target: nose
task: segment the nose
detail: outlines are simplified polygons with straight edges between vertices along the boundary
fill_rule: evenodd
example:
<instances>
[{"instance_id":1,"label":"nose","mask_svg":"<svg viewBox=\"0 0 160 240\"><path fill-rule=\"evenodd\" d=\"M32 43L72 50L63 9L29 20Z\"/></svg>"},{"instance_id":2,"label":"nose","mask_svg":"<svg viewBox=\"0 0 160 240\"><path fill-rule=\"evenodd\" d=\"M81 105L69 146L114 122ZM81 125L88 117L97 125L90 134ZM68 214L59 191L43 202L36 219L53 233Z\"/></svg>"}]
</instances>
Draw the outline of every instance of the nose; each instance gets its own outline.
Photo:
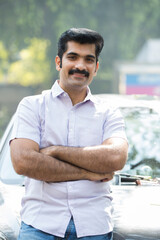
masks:
<instances>
[{"instance_id":1,"label":"nose","mask_svg":"<svg viewBox=\"0 0 160 240\"><path fill-rule=\"evenodd\" d=\"M82 59L78 59L78 60L75 65L75 68L81 70L86 70L86 68L85 61Z\"/></svg>"}]
</instances>

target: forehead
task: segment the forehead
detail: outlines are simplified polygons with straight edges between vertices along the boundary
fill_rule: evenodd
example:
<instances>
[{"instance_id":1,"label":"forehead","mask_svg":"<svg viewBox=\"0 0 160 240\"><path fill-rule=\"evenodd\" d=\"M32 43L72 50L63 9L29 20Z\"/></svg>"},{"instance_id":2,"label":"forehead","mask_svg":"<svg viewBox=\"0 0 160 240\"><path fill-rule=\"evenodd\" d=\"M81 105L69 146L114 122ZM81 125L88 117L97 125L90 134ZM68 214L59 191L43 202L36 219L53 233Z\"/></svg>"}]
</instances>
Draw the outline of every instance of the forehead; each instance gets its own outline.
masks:
<instances>
[{"instance_id":1,"label":"forehead","mask_svg":"<svg viewBox=\"0 0 160 240\"><path fill-rule=\"evenodd\" d=\"M78 53L76 54L83 55L91 55L96 56L95 51L95 44L91 44L87 43L82 44L77 42L72 41L68 41L70 42L67 42L67 49L65 53L67 54L71 52Z\"/></svg>"}]
</instances>

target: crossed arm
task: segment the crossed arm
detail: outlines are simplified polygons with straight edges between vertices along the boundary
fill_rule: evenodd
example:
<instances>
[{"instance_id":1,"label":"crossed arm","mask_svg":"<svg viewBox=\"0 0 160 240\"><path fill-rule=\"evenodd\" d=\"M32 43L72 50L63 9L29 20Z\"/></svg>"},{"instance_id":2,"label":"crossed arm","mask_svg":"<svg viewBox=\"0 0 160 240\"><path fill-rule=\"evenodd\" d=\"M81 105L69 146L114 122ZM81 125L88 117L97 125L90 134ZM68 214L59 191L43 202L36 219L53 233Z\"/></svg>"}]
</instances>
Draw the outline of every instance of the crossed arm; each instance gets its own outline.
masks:
<instances>
[{"instance_id":1,"label":"crossed arm","mask_svg":"<svg viewBox=\"0 0 160 240\"><path fill-rule=\"evenodd\" d=\"M127 151L128 147L127 143L124 139L120 138L111 138L104 141L102 145L81 148L75 147L55 146L51 146L40 150L38 144L32 140L26 139L21 138L12 140L10 145L12 162L15 170L17 173L23 175L36 179L49 182L58 182L76 180L89 180L93 181L104 180L108 180L112 179L114 171L122 169L126 161L127 157Z\"/></svg>"}]
</instances>

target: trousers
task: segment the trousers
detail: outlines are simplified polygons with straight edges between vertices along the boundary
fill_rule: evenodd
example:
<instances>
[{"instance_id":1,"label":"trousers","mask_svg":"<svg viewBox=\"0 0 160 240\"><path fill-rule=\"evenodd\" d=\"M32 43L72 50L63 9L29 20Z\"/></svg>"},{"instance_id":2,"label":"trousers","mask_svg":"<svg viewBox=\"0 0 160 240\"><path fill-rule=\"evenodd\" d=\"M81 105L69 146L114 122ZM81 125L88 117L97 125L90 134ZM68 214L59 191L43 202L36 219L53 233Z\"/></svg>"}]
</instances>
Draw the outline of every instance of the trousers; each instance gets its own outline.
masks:
<instances>
[{"instance_id":1,"label":"trousers","mask_svg":"<svg viewBox=\"0 0 160 240\"><path fill-rule=\"evenodd\" d=\"M23 222L22 221L20 231L19 233L18 240L31 240L29 239L36 240L112 240L112 232L106 234L93 236L89 236L77 238L76 231L73 219L72 217L68 225L65 235L65 237L63 238L46 233L31 226L26 224Z\"/></svg>"}]
</instances>

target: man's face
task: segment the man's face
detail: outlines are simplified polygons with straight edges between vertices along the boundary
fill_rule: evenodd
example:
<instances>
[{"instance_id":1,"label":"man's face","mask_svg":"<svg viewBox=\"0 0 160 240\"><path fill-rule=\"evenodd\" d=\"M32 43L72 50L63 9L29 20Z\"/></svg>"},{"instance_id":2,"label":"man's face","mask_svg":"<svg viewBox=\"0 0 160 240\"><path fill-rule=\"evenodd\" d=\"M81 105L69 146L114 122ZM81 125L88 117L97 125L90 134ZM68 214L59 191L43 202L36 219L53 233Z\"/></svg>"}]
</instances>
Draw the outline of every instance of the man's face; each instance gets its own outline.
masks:
<instances>
[{"instance_id":1,"label":"man's face","mask_svg":"<svg viewBox=\"0 0 160 240\"><path fill-rule=\"evenodd\" d=\"M63 90L67 92L67 91L71 91L73 89L77 88L81 90L85 88L92 82L93 78L96 74L98 69L99 64L96 61L95 48L95 44L81 44L73 41L69 41L67 44L67 49L62 58L62 67L60 67L60 59L57 55L56 60L56 69L61 72L60 73L60 78L59 83Z\"/></svg>"}]
</instances>

